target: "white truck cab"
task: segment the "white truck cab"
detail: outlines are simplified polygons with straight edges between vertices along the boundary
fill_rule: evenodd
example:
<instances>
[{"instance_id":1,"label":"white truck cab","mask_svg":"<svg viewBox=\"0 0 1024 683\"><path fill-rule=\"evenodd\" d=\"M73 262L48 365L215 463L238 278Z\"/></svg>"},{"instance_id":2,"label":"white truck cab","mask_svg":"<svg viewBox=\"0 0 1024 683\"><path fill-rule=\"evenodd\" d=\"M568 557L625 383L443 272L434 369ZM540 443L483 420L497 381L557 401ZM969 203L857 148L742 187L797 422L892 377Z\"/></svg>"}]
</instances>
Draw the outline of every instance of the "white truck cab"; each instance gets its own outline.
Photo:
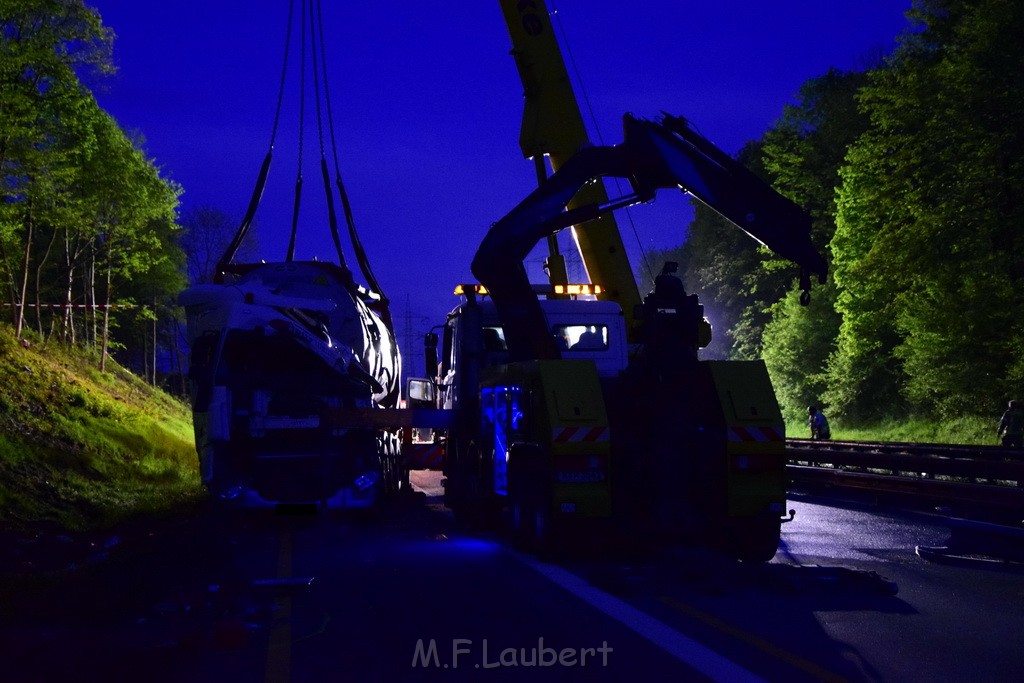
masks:
<instances>
[{"instance_id":1,"label":"white truck cab","mask_svg":"<svg viewBox=\"0 0 1024 683\"><path fill-rule=\"evenodd\" d=\"M547 299L540 301L552 335L556 338L563 360L592 360L600 377L614 377L624 370L628 361L625 321L621 308L615 302L578 299ZM449 314L443 333L438 370L440 397L438 407L448 409L458 408L458 375L461 363L468 362L465 348L476 348L465 339L475 325L465 325L465 313L469 304L462 304ZM480 367L507 363L509 354L506 349L504 333L494 305L488 298L472 305L479 308L482 321L479 359Z\"/></svg>"}]
</instances>

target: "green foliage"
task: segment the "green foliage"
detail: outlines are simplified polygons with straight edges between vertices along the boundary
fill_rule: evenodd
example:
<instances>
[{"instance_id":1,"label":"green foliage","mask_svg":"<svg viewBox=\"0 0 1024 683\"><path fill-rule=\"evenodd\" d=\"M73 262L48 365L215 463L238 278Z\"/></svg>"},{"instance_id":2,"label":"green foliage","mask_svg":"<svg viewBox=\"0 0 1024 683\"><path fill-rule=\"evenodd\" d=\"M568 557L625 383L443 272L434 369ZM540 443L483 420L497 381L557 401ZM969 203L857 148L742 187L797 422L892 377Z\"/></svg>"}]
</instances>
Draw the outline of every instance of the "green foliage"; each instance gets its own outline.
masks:
<instances>
[{"instance_id":1,"label":"green foliage","mask_svg":"<svg viewBox=\"0 0 1024 683\"><path fill-rule=\"evenodd\" d=\"M81 162L93 145L87 120L86 92L79 81L77 72L102 73L111 72L110 54L111 34L101 26L99 18L80 0L4 0L0 5L0 30L4 35L0 47L0 191L4 201L0 202L0 252L6 280L13 283L19 254L28 236L26 228L29 218L41 223L75 216L69 197L75 182L81 179Z\"/></svg>"},{"instance_id":2,"label":"green foliage","mask_svg":"<svg viewBox=\"0 0 1024 683\"><path fill-rule=\"evenodd\" d=\"M991 417L970 415L964 415L943 419L937 419L931 416L909 416L898 419L886 419L855 427L837 426L832 420L832 438L836 440L889 442L961 444L968 445L997 445L998 441L995 436L996 427L998 420ZM807 432L806 419L801 423L792 424L796 431L787 431L791 434L804 436Z\"/></svg>"},{"instance_id":3,"label":"green foliage","mask_svg":"<svg viewBox=\"0 0 1024 683\"><path fill-rule=\"evenodd\" d=\"M791 362L783 363L784 353L774 355L776 380L798 382L784 390L787 395L798 396L823 389L820 381L804 382L798 378L809 371L820 374L833 345L838 318L831 306L815 306L819 321L814 334L781 329L790 321L802 328L804 316L777 303L792 290L796 273L789 263L776 258L765 248L755 248L747 236L713 212L699 205L684 248L690 265L687 275L688 288L698 292L716 324L716 341L709 349L708 357L754 358L766 353L762 337L773 318L776 333L804 347ZM801 88L799 103L787 106L781 118L759 142L747 144L738 157L747 167L773 184L776 189L805 208L812 216L812 239L823 249L835 231L835 188L838 183L838 170L849 144L867 127L867 118L857 112L854 96L864 79L864 75L831 70L822 77L810 80ZM834 293L828 293L828 302L834 300Z\"/></svg>"},{"instance_id":4,"label":"green foliage","mask_svg":"<svg viewBox=\"0 0 1024 683\"><path fill-rule=\"evenodd\" d=\"M835 339L838 323L834 313L835 287L817 287L809 305L805 307L799 304L799 292L792 291L772 309L772 319L765 327L763 357L773 382L780 405L787 422L798 424L806 420L808 405L822 406L822 399L828 387L827 362Z\"/></svg>"},{"instance_id":5,"label":"green foliage","mask_svg":"<svg viewBox=\"0 0 1024 683\"><path fill-rule=\"evenodd\" d=\"M843 323L832 368L833 386L829 396L850 418L870 418L879 404L949 417L968 411L985 414L1021 390L1020 355L1024 299L1018 295L1024 279L1024 205L1019 198L1024 195L1024 57L1013 38L1024 33L1024 5L1006 0L983 0L976 2L927 3L917 8L926 30L906 42L887 67L873 72L861 95L862 108L871 118L871 128L850 151L840 192L838 231L832 243Z\"/></svg>"},{"instance_id":6,"label":"green foliage","mask_svg":"<svg viewBox=\"0 0 1024 683\"><path fill-rule=\"evenodd\" d=\"M867 118L857 111L855 96L865 79L864 74L843 72L833 69L823 76L809 81L801 87L799 103L786 106L782 117L763 138L764 164L777 190L803 207L812 217L812 239L829 259L824 247L835 235L835 188L839 181L838 170L850 145L867 126ZM770 321L763 325L763 355L774 382L781 406L787 418L798 422L805 419L807 406L811 404L828 407L828 360L834 351L841 319L836 309L837 289L830 284L815 288L810 307L800 307L797 293L791 291L783 301L770 308ZM784 262L774 258L764 264L767 270L780 268Z\"/></svg>"},{"instance_id":7,"label":"green foliage","mask_svg":"<svg viewBox=\"0 0 1024 683\"><path fill-rule=\"evenodd\" d=\"M176 212L180 188L163 178L152 160L146 157L140 142L129 138L108 114L100 109L84 81L112 72L110 31L102 26L98 15L80 0L1 0L0 23L4 39L0 47L0 283L16 312L20 334L22 321L33 324L40 335L58 334L63 341L82 341L106 348L124 348L135 339L137 314L131 309L105 310L101 324L96 314L22 307L36 303L103 304L161 300L166 311L167 303L184 286L184 255L177 243ZM111 331L120 330L121 339L107 339Z\"/></svg>"},{"instance_id":8,"label":"green foliage","mask_svg":"<svg viewBox=\"0 0 1024 683\"><path fill-rule=\"evenodd\" d=\"M792 293L780 301L790 278L784 263L764 254L741 253L732 229L706 212L697 216L683 251L690 266L687 283L729 327L726 357L763 354L787 418L802 427L806 404L822 404L839 431L869 424L875 431L886 419L952 424L968 415L985 422L1008 398L1024 395L1024 192L1024 52L1017 46L1024 31L1024 4L1010 0L919 0L908 15L916 25L901 37L900 49L866 74L832 71L803 85L798 103L789 106L765 137L745 149L745 162L812 215L812 238L831 261L831 283L816 290L811 308L801 309Z\"/></svg>"}]
</instances>

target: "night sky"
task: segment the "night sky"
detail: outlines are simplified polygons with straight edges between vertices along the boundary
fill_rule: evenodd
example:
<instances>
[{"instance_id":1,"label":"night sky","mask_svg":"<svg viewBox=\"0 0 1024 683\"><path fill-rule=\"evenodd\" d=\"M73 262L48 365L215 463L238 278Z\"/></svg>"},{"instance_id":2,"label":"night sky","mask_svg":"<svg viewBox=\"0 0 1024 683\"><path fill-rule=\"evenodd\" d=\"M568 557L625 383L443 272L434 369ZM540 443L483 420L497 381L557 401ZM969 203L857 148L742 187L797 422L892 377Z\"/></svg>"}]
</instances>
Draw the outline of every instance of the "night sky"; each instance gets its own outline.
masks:
<instances>
[{"instance_id":1,"label":"night sky","mask_svg":"<svg viewBox=\"0 0 1024 683\"><path fill-rule=\"evenodd\" d=\"M383 289L392 300L400 342L419 375L418 337L454 306L453 284L472 280L468 265L487 228L536 186L532 164L522 158L518 143L523 96L499 2L323 2L330 87L342 170L360 233ZM687 117L706 136L730 154L762 134L794 99L801 83L834 67L846 70L862 68L893 48L911 0L672 1L548 0L549 9L555 8L584 88L596 122L585 112L593 142L621 142L621 114L653 118L663 111ZM288 2L197 0L153 3L130 0L87 0L115 32L114 57L120 73L103 83L96 97L124 128L139 133L163 174L183 186L183 209L212 205L240 221L268 146L281 69ZM268 185L257 219L262 258L284 260L298 156L298 74L292 71ZM336 259L327 226L318 167L319 151L310 89L307 101L303 209L295 258ZM682 194L665 192L651 205L630 210L643 249L672 247L682 242L691 213ZM619 218L627 247L638 264L640 248L627 219Z\"/></svg>"}]
</instances>

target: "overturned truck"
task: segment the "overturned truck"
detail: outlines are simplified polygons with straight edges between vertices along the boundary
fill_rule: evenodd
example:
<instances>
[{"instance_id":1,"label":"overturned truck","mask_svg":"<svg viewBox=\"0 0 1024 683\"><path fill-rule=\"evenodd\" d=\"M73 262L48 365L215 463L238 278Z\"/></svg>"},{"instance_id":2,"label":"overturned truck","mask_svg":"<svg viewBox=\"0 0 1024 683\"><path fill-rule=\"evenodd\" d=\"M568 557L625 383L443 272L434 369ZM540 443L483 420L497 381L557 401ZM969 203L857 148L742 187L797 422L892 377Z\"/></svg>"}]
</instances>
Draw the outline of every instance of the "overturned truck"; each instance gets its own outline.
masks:
<instances>
[{"instance_id":1,"label":"overturned truck","mask_svg":"<svg viewBox=\"0 0 1024 683\"><path fill-rule=\"evenodd\" d=\"M319 165L326 197L327 221L338 262L295 259L302 186L302 139L298 151L299 164L287 252L280 262L235 262L252 225L268 178L284 93L288 61L286 46L276 113L269 144L244 218L218 262L212 284L195 285L181 293L179 300L186 310L191 351L190 370L195 436L203 481L215 499L245 503L311 503L332 507L372 507L387 493L409 485L400 461L400 429L381 420L380 415L398 407L401 365L387 299L375 277L355 228L351 207L341 179L333 124L328 127L335 172L333 183L328 169L325 129L321 124ZM345 259L331 185L337 189L352 250L365 286L357 283ZM317 122L330 121L326 67L315 75L323 80L323 99L317 89ZM304 30L302 50L314 50L314 64L326 65L324 41L314 42ZM292 30L294 15L286 25Z\"/></svg>"},{"instance_id":2,"label":"overturned truck","mask_svg":"<svg viewBox=\"0 0 1024 683\"><path fill-rule=\"evenodd\" d=\"M338 419L339 409L396 406L401 361L390 328L373 308L381 301L354 283L348 269L320 261L233 265L220 284L194 286L181 294L179 301L186 309L191 350L190 372L195 435L203 482L218 499L250 503L317 503L332 507L368 507L401 484L398 432Z\"/></svg>"}]
</instances>

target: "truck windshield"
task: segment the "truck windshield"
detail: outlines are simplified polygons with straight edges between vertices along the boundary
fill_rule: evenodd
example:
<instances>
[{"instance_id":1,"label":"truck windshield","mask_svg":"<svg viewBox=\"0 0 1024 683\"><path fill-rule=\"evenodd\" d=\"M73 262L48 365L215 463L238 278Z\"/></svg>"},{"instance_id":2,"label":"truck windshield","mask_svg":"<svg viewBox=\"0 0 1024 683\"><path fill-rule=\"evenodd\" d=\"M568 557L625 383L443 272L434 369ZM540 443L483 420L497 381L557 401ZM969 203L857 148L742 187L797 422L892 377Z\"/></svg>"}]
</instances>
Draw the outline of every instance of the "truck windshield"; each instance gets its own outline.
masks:
<instances>
[{"instance_id":1,"label":"truck windshield","mask_svg":"<svg viewBox=\"0 0 1024 683\"><path fill-rule=\"evenodd\" d=\"M608 349L608 328L604 325L593 325L580 324L576 325L556 325L553 329L553 334L558 342L560 349L571 351L602 351Z\"/></svg>"}]
</instances>

